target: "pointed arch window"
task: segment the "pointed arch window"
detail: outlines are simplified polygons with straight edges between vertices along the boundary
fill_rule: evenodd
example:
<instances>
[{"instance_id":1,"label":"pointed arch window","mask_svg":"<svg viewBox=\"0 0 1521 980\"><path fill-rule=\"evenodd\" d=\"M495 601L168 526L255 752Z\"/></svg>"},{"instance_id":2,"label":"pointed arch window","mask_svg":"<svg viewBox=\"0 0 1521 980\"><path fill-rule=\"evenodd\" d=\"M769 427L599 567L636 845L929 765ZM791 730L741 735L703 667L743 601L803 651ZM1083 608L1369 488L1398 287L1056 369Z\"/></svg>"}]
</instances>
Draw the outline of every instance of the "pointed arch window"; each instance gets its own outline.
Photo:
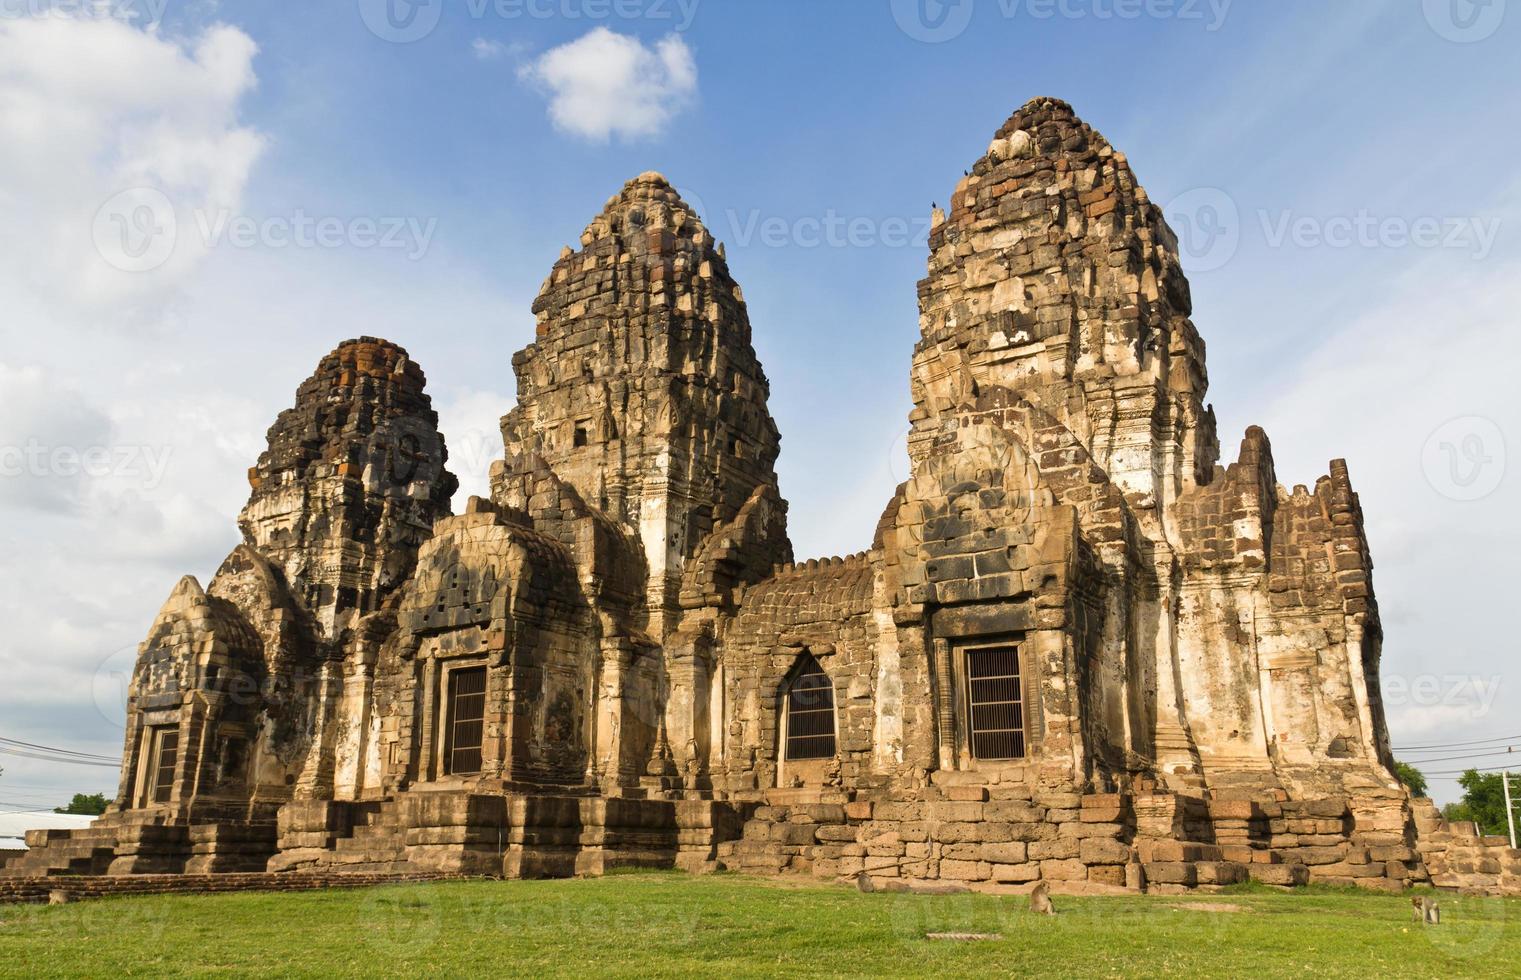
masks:
<instances>
[{"instance_id":1,"label":"pointed arch window","mask_svg":"<svg viewBox=\"0 0 1521 980\"><path fill-rule=\"evenodd\" d=\"M836 752L836 736L833 683L815 657L805 653L794 668L792 678L787 688L785 758L790 761L832 758Z\"/></svg>"}]
</instances>

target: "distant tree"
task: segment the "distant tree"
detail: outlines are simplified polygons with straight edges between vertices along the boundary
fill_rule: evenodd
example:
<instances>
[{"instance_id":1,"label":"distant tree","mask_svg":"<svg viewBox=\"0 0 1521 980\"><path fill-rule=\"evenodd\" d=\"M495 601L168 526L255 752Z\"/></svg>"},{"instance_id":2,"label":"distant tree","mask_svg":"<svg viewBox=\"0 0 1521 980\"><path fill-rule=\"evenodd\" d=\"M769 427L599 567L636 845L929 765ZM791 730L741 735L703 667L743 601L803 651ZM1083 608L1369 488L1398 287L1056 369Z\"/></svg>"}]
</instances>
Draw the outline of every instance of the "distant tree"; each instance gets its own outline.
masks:
<instances>
[{"instance_id":1,"label":"distant tree","mask_svg":"<svg viewBox=\"0 0 1521 980\"><path fill-rule=\"evenodd\" d=\"M85 815L97 816L105 813L108 804L104 794L75 794L70 804L65 807L54 808L56 813L64 814Z\"/></svg>"},{"instance_id":2,"label":"distant tree","mask_svg":"<svg viewBox=\"0 0 1521 980\"><path fill-rule=\"evenodd\" d=\"M1469 769L1458 778L1458 782L1465 792L1461 803L1448 805L1443 812L1447 820L1471 820L1477 824L1482 834L1503 834L1507 832L1503 785L1501 773L1481 773L1474 769ZM1513 782L1512 789L1517 788Z\"/></svg>"},{"instance_id":3,"label":"distant tree","mask_svg":"<svg viewBox=\"0 0 1521 980\"><path fill-rule=\"evenodd\" d=\"M1410 791L1414 797L1425 797L1427 793L1427 781L1423 774L1416 768L1409 764L1396 761L1395 770L1399 779Z\"/></svg>"},{"instance_id":4,"label":"distant tree","mask_svg":"<svg viewBox=\"0 0 1521 980\"><path fill-rule=\"evenodd\" d=\"M1442 817L1450 823L1476 820L1465 803L1448 803L1442 807Z\"/></svg>"}]
</instances>

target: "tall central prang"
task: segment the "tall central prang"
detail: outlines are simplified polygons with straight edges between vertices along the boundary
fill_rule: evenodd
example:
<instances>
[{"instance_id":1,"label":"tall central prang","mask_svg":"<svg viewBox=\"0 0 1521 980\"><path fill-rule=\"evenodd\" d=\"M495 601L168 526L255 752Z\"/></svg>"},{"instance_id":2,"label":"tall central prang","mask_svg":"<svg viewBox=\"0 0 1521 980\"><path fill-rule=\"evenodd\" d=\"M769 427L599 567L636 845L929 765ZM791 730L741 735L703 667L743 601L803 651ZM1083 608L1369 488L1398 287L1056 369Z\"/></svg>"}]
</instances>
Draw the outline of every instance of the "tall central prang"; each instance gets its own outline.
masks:
<instances>
[{"instance_id":1,"label":"tall central prang","mask_svg":"<svg viewBox=\"0 0 1521 980\"><path fill-rule=\"evenodd\" d=\"M497 473L495 497L507 505L528 509L528 485L514 477L541 460L589 504L637 532L648 566L651 633L662 637L676 609L683 568L714 528L731 520L759 486L775 489L780 436L767 408L769 385L751 345L751 329L741 290L730 275L723 249L662 175L646 172L628 183L583 231L579 252L566 248L535 301L536 341L512 359L518 382L518 404L501 422L507 458Z\"/></svg>"}]
</instances>

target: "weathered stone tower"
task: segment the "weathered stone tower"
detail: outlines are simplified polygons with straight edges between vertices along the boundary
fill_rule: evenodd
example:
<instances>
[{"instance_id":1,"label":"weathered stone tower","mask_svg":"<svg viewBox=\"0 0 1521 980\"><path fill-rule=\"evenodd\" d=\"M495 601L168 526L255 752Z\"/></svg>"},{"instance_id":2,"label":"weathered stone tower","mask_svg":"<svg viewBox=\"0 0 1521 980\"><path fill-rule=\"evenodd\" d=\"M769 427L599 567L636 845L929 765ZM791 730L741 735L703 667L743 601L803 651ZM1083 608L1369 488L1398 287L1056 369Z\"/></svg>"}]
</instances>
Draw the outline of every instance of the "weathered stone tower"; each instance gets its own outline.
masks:
<instances>
[{"instance_id":1,"label":"weathered stone tower","mask_svg":"<svg viewBox=\"0 0 1521 980\"><path fill-rule=\"evenodd\" d=\"M334 639L358 617L377 609L410 575L418 548L431 536L433 522L447 513L458 482L444 468L447 455L425 387L424 373L400 347L370 337L344 344L323 359L316 372L299 387L295 406L281 413L269 432L269 446L249 473L252 494L239 519L246 543L279 568L288 584L314 618L324 638Z\"/></svg>"},{"instance_id":2,"label":"weathered stone tower","mask_svg":"<svg viewBox=\"0 0 1521 980\"><path fill-rule=\"evenodd\" d=\"M717 243L661 176L631 180L556 263L535 305L537 338L513 358L520 400L502 422L506 458L492 470L492 494L449 516L453 483L420 372L399 348L373 339L346 343L325 360L272 430L242 522L246 538L207 588L182 580L144 642L132 689L121 795L90 832L44 840L14 871L466 872L525 876L597 873L620 864L945 880L993 890L1044 881L1086 891L1319 881L1395 889L1416 881L1513 891L1521 880L1521 855L1441 819L1394 779L1378 684L1381 629L1360 505L1341 460L1310 487L1280 487L1266 434L1249 428L1233 465L1221 467L1204 359L1173 235L1123 157L1057 99L1035 99L1013 114L935 218L912 363L911 476L892 493L865 552L793 563L775 472L779 443L741 292Z\"/></svg>"},{"instance_id":3,"label":"weathered stone tower","mask_svg":"<svg viewBox=\"0 0 1521 980\"><path fill-rule=\"evenodd\" d=\"M518 379L518 406L502 420L506 459L499 467L496 499L527 510L529 489L519 474L541 462L578 492L584 502L635 531L647 564L650 635L662 640L676 615L683 568L718 526L732 519L758 488L775 489L780 436L766 406L769 385L751 346L750 326L741 290L730 276L723 250L662 176L646 172L628 183L582 233L579 251L566 248L533 304L538 323L536 341L512 359ZM777 561L788 555L784 537L775 542Z\"/></svg>"}]
</instances>

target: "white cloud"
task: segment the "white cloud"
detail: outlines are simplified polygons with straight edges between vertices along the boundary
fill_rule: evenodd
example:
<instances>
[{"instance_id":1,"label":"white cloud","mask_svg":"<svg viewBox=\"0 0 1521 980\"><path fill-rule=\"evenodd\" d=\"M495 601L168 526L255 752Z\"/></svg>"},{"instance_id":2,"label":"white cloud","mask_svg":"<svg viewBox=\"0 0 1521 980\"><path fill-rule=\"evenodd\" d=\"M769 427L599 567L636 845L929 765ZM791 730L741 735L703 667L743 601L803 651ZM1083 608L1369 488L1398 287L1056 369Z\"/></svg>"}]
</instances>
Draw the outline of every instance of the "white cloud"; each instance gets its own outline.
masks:
<instances>
[{"instance_id":1,"label":"white cloud","mask_svg":"<svg viewBox=\"0 0 1521 980\"><path fill-rule=\"evenodd\" d=\"M79 506L89 467L84 466L83 454L98 449L107 449L111 443L111 424L105 414L84 403L78 396L38 367L14 368L0 362L0 505L49 511L67 511Z\"/></svg>"},{"instance_id":2,"label":"white cloud","mask_svg":"<svg viewBox=\"0 0 1521 980\"><path fill-rule=\"evenodd\" d=\"M136 645L178 576L190 571L205 579L239 536L232 518L248 488L241 480L268 417L250 400L228 395L218 367L226 358L194 360L181 318L212 324L224 316L185 304L185 291L205 269L203 248L181 233L161 266L135 273L110 265L97 247L97 217L103 205L125 189L151 187L172 202L168 219L189 228L191 209L237 209L266 138L239 120L242 102L255 85L253 41L236 29L217 25L177 40L127 20L82 13L0 17L0 210L7 222L0 244L0 296L6 297L5 363L0 364L0 540L0 616L8 625L0 639L0 715L6 735L109 752L116 741L111 711L119 715L122 692L91 696L107 659L130 665ZM6 759L7 776L67 781L109 789L109 769L50 774L47 764Z\"/></svg>"},{"instance_id":3,"label":"white cloud","mask_svg":"<svg viewBox=\"0 0 1521 980\"><path fill-rule=\"evenodd\" d=\"M506 54L508 49L502 42L478 37L472 43L472 51L478 60L494 60Z\"/></svg>"},{"instance_id":4,"label":"white cloud","mask_svg":"<svg viewBox=\"0 0 1521 980\"><path fill-rule=\"evenodd\" d=\"M520 70L520 76L549 94L549 115L557 129L592 140L607 141L613 134L629 140L661 135L673 117L693 100L697 91L697 69L691 48L676 34L669 35L650 48L637 39L599 26L579 39L549 51Z\"/></svg>"},{"instance_id":5,"label":"white cloud","mask_svg":"<svg viewBox=\"0 0 1521 980\"><path fill-rule=\"evenodd\" d=\"M236 209L265 139L238 120L240 102L254 87L254 41L234 27L212 26L195 38L177 42L118 18L48 14L0 19L0 167L0 200L9 224L0 249L0 262L25 272L25 286L47 303L122 313L158 306L198 264L206 248L191 235L194 209Z\"/></svg>"},{"instance_id":6,"label":"white cloud","mask_svg":"<svg viewBox=\"0 0 1521 980\"><path fill-rule=\"evenodd\" d=\"M491 391L461 389L444 395L435 394L434 403L439 415L439 426L449 453L448 469L458 477L460 485L453 502L455 513L462 513L470 496L490 497L489 475L491 464L503 457L503 444L500 432L500 420L514 405L514 397Z\"/></svg>"},{"instance_id":7,"label":"white cloud","mask_svg":"<svg viewBox=\"0 0 1521 980\"><path fill-rule=\"evenodd\" d=\"M1521 304L1521 260L1495 257L1479 264L1465 257L1440 256L1402 268L1392 267L1387 280L1363 283L1367 311L1306 356L1289 385L1259 415L1272 440L1280 482L1312 483L1333 456L1345 457L1364 509L1375 566L1374 581L1386 630L1381 673L1394 747L1508 736L1521 705L1521 685L1513 671L1521 645L1510 620L1515 577L1511 556L1521 549L1521 529L1512 517L1521 503L1521 477L1513 455L1521 444L1521 410L1506 379L1510 367L1521 362L1521 333L1515 329L1515 311ZM1430 471L1422 450L1432 433L1454 418L1485 418L1503 433L1511 457L1496 489L1482 500L1454 500L1445 470ZM1432 779L1437 796L1453 800L1460 794L1449 778ZM1428 767L1435 770L1464 768L1454 763Z\"/></svg>"}]
</instances>

